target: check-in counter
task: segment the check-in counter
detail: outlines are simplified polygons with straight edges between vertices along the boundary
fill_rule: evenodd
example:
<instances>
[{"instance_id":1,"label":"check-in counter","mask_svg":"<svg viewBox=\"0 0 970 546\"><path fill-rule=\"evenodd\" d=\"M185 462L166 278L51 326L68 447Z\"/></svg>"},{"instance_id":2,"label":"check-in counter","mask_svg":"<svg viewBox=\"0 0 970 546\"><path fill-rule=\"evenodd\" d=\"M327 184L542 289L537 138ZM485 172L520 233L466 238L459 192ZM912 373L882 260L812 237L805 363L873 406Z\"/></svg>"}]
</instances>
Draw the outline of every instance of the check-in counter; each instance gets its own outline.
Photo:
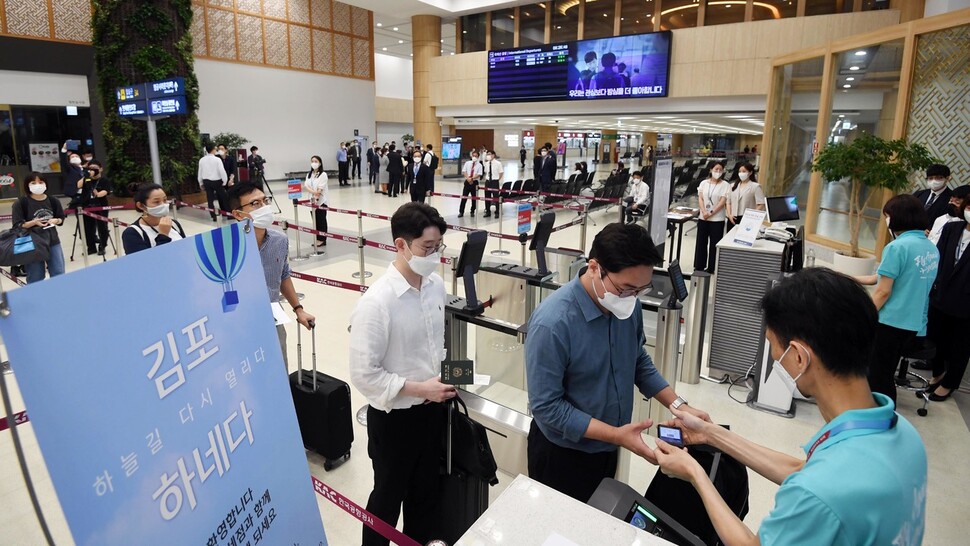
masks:
<instances>
[{"instance_id":1,"label":"check-in counter","mask_svg":"<svg viewBox=\"0 0 970 546\"><path fill-rule=\"evenodd\" d=\"M632 525L556 491L525 476L519 475L460 539L456 542L455 546L480 546L502 544L521 546L575 546L596 545L627 546L668 545L672 543L637 528Z\"/></svg>"}]
</instances>

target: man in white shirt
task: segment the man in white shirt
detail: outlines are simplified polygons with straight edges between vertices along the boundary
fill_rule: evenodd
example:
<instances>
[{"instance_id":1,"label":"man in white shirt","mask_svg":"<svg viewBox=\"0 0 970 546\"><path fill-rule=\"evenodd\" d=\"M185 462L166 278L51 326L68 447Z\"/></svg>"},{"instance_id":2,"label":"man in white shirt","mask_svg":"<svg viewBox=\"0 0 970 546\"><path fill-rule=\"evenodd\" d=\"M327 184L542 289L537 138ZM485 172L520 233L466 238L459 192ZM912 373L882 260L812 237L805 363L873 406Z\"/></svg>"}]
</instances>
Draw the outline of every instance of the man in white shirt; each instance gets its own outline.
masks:
<instances>
[{"instance_id":1,"label":"man in white shirt","mask_svg":"<svg viewBox=\"0 0 970 546\"><path fill-rule=\"evenodd\" d=\"M650 194L648 185L642 181L642 173L636 170L632 175L632 180L630 194L624 199L625 205L624 207L626 222L632 224L635 220L634 215L643 216L650 202Z\"/></svg>"},{"instance_id":2,"label":"man in white shirt","mask_svg":"<svg viewBox=\"0 0 970 546\"><path fill-rule=\"evenodd\" d=\"M962 185L952 190L946 213L941 215L935 219L932 227L927 235L929 240L935 244L939 242L940 236L945 226L949 223L964 220L962 213L965 201L970 192L970 185Z\"/></svg>"},{"instance_id":3,"label":"man in white shirt","mask_svg":"<svg viewBox=\"0 0 970 546\"><path fill-rule=\"evenodd\" d=\"M482 163L479 159L479 154L477 150L472 150L471 159L465 163L462 169L462 173L464 177L464 181L462 193L462 199L459 205L459 218L463 217L467 200L471 200L471 216L474 217L477 209L477 191L479 182L483 174L483 168Z\"/></svg>"},{"instance_id":4,"label":"man in white shirt","mask_svg":"<svg viewBox=\"0 0 970 546\"><path fill-rule=\"evenodd\" d=\"M484 217L487 218L491 217L491 206L494 205L496 209L496 216L499 216L502 212L497 201L500 193L499 190L502 178L504 173L504 169L501 161L495 158L495 154L493 150L486 151L486 160L483 164L483 175L485 182L485 210Z\"/></svg>"},{"instance_id":5,"label":"man in white shirt","mask_svg":"<svg viewBox=\"0 0 970 546\"><path fill-rule=\"evenodd\" d=\"M198 181L200 188L206 193L207 203L212 221L216 221L216 216L213 199L218 198L220 209L228 213L230 209L228 194L225 187L228 181L228 177L222 160L215 155L215 146L211 143L205 143L206 154L198 161Z\"/></svg>"},{"instance_id":6,"label":"man in white shirt","mask_svg":"<svg viewBox=\"0 0 970 546\"><path fill-rule=\"evenodd\" d=\"M396 525L403 505L404 511L404 534L422 544L434 539L438 521L436 510L442 439L445 432L445 408L441 403L456 396L455 388L440 381L441 361L445 359L444 336L445 289L443 280L435 271L439 268L446 223L435 208L423 203L412 202L401 206L391 218L391 229L397 255L385 274L361 297L351 317L350 350L349 358L351 382L369 401L367 415L368 451L374 470L374 486L366 507L368 511L392 526ZM388 545L388 540L364 525L362 545Z\"/></svg>"}]
</instances>

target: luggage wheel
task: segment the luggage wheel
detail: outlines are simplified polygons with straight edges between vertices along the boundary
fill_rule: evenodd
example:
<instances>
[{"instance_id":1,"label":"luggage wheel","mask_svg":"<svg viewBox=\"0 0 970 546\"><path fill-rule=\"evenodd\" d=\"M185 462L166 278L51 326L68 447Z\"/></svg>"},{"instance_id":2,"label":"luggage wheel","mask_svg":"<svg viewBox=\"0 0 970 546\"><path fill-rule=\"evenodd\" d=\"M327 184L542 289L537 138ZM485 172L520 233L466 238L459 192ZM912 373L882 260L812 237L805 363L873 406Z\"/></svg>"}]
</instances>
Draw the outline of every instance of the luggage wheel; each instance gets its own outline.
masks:
<instances>
[{"instance_id":1,"label":"luggage wheel","mask_svg":"<svg viewBox=\"0 0 970 546\"><path fill-rule=\"evenodd\" d=\"M336 467L339 466L345 462L350 459L351 453L349 452L335 460L325 459L324 465L324 470L329 472Z\"/></svg>"}]
</instances>

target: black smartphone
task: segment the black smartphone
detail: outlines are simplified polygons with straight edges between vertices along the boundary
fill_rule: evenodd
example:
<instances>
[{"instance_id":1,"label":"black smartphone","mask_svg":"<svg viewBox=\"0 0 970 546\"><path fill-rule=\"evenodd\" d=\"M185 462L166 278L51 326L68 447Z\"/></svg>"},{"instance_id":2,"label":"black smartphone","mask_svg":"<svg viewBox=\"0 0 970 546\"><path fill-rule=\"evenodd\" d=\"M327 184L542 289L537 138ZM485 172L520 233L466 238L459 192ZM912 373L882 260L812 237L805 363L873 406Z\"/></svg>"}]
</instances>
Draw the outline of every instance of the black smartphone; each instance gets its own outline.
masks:
<instances>
[{"instance_id":1,"label":"black smartphone","mask_svg":"<svg viewBox=\"0 0 970 546\"><path fill-rule=\"evenodd\" d=\"M671 445L682 447L684 446L683 438L681 429L674 427L670 427L662 425L658 425L658 438Z\"/></svg>"},{"instance_id":2,"label":"black smartphone","mask_svg":"<svg viewBox=\"0 0 970 546\"><path fill-rule=\"evenodd\" d=\"M75 140L71 139L66 141L66 148L70 151L76 151L79 149L80 145L80 140Z\"/></svg>"}]
</instances>

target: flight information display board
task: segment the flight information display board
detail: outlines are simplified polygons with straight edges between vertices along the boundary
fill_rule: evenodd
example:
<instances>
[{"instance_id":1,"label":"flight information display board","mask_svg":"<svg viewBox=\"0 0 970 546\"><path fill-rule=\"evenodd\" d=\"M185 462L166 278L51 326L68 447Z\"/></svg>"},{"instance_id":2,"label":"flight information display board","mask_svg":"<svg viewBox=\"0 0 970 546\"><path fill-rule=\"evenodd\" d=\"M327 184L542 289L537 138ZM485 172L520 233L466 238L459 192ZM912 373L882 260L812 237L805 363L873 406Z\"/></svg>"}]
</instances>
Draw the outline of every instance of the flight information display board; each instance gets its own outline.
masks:
<instances>
[{"instance_id":1,"label":"flight information display board","mask_svg":"<svg viewBox=\"0 0 970 546\"><path fill-rule=\"evenodd\" d=\"M667 31L654 33L586 40L513 49L488 51L488 103L588 100L619 98L667 97L672 32Z\"/></svg>"}]
</instances>

